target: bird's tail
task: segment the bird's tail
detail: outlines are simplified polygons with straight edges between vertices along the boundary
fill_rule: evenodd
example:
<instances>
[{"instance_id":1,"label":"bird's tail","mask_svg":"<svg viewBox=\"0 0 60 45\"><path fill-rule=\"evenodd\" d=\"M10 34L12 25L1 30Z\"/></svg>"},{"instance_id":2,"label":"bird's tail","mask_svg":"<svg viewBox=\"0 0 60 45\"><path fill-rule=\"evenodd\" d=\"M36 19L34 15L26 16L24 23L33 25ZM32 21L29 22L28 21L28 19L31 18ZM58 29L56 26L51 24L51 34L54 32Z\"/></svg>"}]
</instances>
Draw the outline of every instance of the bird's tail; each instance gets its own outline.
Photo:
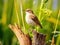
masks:
<instances>
[{"instance_id":1,"label":"bird's tail","mask_svg":"<svg viewBox=\"0 0 60 45\"><path fill-rule=\"evenodd\" d=\"M39 24L40 28L43 28L41 24Z\"/></svg>"}]
</instances>

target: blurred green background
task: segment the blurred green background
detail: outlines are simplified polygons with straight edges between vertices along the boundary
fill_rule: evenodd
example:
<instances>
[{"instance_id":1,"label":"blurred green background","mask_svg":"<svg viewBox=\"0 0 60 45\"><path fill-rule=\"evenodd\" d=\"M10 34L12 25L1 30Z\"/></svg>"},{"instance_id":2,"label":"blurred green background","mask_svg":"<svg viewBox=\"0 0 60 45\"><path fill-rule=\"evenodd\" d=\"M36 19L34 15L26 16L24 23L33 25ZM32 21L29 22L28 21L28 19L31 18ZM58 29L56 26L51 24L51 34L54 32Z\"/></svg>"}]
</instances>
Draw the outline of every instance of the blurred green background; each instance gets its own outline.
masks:
<instances>
[{"instance_id":1,"label":"blurred green background","mask_svg":"<svg viewBox=\"0 0 60 45\"><path fill-rule=\"evenodd\" d=\"M60 45L60 11L59 13L60 7L60 0L0 0L0 45L19 45L19 43L16 37L13 32L9 29L8 25L11 24L17 23L23 30L24 32L24 30L28 30L29 29L29 25L27 23L26 25L25 18L25 11L23 10L26 10L28 8L32 9L40 21L43 27L43 29L38 29L38 32L45 34L46 34L46 43L47 43L51 42L53 35L55 39L55 45ZM50 45L52 44L48 44L46 45Z\"/></svg>"}]
</instances>

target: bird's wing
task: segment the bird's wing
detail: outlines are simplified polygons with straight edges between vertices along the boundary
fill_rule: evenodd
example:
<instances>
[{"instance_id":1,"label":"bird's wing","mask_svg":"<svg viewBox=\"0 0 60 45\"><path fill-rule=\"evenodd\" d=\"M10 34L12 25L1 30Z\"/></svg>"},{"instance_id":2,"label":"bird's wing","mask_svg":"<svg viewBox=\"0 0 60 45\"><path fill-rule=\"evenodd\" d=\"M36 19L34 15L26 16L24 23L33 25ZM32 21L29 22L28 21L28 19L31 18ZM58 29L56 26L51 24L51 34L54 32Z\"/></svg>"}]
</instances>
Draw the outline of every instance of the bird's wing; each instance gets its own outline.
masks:
<instances>
[{"instance_id":1,"label":"bird's wing","mask_svg":"<svg viewBox=\"0 0 60 45\"><path fill-rule=\"evenodd\" d=\"M30 17L36 24L37 25L39 25L42 29L42 27L38 19L35 15L31 14Z\"/></svg>"}]
</instances>

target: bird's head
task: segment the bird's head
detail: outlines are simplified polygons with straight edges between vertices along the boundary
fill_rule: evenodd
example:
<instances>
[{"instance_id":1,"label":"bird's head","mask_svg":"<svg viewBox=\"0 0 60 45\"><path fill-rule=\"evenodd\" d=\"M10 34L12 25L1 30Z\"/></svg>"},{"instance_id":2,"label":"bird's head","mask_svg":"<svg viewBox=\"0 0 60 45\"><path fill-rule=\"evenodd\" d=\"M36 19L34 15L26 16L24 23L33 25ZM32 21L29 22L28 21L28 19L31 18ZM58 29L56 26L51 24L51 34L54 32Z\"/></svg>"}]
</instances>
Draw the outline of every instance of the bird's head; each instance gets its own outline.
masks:
<instances>
[{"instance_id":1,"label":"bird's head","mask_svg":"<svg viewBox=\"0 0 60 45\"><path fill-rule=\"evenodd\" d=\"M26 9L26 14L33 14L33 11L30 9Z\"/></svg>"}]
</instances>

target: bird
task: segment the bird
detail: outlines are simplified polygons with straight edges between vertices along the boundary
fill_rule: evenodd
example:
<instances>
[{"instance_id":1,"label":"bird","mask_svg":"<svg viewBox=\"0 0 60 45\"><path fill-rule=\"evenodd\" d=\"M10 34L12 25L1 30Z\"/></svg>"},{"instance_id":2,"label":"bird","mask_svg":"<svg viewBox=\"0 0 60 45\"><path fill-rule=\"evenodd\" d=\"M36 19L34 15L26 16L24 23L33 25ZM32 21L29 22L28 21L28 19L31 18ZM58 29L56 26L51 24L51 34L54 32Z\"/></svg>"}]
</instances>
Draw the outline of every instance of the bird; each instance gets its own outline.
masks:
<instances>
[{"instance_id":1,"label":"bird","mask_svg":"<svg viewBox=\"0 0 60 45\"><path fill-rule=\"evenodd\" d=\"M27 24L29 24L33 26L37 25L38 26L41 28L42 28L42 26L36 15L34 14L33 10L29 9L26 9L25 13L26 13L25 19Z\"/></svg>"}]
</instances>

